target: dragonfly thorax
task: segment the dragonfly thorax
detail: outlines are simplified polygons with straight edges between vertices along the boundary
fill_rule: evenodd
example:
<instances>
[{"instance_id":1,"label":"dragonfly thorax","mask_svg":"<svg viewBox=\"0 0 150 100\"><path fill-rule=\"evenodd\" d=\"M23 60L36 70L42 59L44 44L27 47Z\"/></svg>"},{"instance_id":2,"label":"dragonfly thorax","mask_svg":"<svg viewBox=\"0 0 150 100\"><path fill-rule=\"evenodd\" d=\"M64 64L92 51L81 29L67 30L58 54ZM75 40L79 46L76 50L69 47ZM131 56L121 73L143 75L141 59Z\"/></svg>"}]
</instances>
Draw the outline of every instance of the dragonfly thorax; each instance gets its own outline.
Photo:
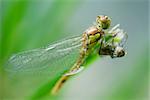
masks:
<instances>
[{"instance_id":1,"label":"dragonfly thorax","mask_svg":"<svg viewBox=\"0 0 150 100\"><path fill-rule=\"evenodd\" d=\"M91 27L89 27L85 32L88 36L93 35L94 35L101 32L103 30L101 29L96 28L98 27L93 26Z\"/></svg>"},{"instance_id":2,"label":"dragonfly thorax","mask_svg":"<svg viewBox=\"0 0 150 100\"><path fill-rule=\"evenodd\" d=\"M99 29L95 26L88 28L84 33L84 35L85 33L88 38L88 43L87 44L89 45L97 43L101 38L103 34L104 36L104 32L101 28L101 30Z\"/></svg>"}]
</instances>

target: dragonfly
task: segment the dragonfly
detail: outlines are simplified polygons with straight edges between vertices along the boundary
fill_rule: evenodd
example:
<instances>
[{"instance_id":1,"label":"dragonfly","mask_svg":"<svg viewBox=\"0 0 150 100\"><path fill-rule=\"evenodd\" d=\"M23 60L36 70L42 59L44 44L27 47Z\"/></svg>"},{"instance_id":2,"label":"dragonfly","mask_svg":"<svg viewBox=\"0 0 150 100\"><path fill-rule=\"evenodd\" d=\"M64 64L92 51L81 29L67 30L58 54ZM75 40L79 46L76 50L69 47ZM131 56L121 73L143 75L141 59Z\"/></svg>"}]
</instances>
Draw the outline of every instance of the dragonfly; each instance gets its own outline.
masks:
<instances>
[{"instance_id":1,"label":"dragonfly","mask_svg":"<svg viewBox=\"0 0 150 100\"><path fill-rule=\"evenodd\" d=\"M8 61L6 68L5 68L8 73L11 73L11 75L17 77L23 75L33 75L33 73L50 77L51 75L55 75L58 73L60 73L60 77L54 85L52 91L51 89L51 94L55 94L57 93L68 78L80 72L85 68L84 64L89 56L90 55L110 56L111 58L115 58L122 57L126 55L126 52L124 48L127 38L127 34L123 30L119 28L119 24L111 28L110 29L111 23L111 18L105 15L100 15L96 17L96 21L95 25L92 26L85 30L82 35L77 36L67 39L54 43L42 48L27 51L21 52L12 56ZM56 72L57 69L57 73Z\"/></svg>"}]
</instances>

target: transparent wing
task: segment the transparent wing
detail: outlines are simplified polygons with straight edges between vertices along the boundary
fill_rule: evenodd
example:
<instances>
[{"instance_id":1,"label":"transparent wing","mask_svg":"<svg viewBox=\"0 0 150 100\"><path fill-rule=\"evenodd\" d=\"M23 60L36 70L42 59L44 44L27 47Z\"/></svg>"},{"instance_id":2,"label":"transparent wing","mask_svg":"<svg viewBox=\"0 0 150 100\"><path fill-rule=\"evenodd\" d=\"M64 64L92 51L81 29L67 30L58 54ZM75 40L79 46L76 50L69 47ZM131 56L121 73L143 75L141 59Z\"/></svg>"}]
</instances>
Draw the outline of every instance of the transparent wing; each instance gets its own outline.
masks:
<instances>
[{"instance_id":1,"label":"transparent wing","mask_svg":"<svg viewBox=\"0 0 150 100\"><path fill-rule=\"evenodd\" d=\"M125 31L119 28L120 25L118 24L116 25L110 29L108 33L114 35L114 36L115 37L111 38L109 42L113 42L111 40L114 40L112 39L116 40L118 41L113 41L114 43L114 45L123 47L125 44L128 37L127 33L125 32L123 32Z\"/></svg>"},{"instance_id":2,"label":"transparent wing","mask_svg":"<svg viewBox=\"0 0 150 100\"><path fill-rule=\"evenodd\" d=\"M49 45L46 47L41 48L33 50L31 50L19 53L11 57L8 61L5 67L6 72L8 76L8 79L7 84L8 84L7 88L9 89L9 94L10 92L13 96L14 97L18 98L18 92L18 91L22 91L21 92L19 96L22 97L30 97L34 95L36 95L36 93L43 93L43 91L47 93L49 92L49 88L50 89L54 86L52 86L58 78L71 68L78 58L80 54L80 50L82 43L82 37L78 36L76 37L75 37L58 42L51 45Z\"/></svg>"},{"instance_id":3,"label":"transparent wing","mask_svg":"<svg viewBox=\"0 0 150 100\"><path fill-rule=\"evenodd\" d=\"M120 43L118 44L122 47L124 47L124 46L126 42L128 37L127 33L123 32L123 36Z\"/></svg>"},{"instance_id":4,"label":"transparent wing","mask_svg":"<svg viewBox=\"0 0 150 100\"><path fill-rule=\"evenodd\" d=\"M7 72L8 72L14 75L38 75L48 75L48 76L56 74L60 72L61 73L67 70L72 67L72 66L75 62L77 59L79 55L79 51L81 47L82 37L80 36L72 38L50 45L49 45L46 47L33 50L22 52L15 55L10 58L7 63L5 68Z\"/></svg>"},{"instance_id":5,"label":"transparent wing","mask_svg":"<svg viewBox=\"0 0 150 100\"><path fill-rule=\"evenodd\" d=\"M120 41L118 43L119 46L123 47L124 46L126 42L128 37L127 33L123 31L123 30L118 28L116 31L116 35L115 38L118 38Z\"/></svg>"}]
</instances>

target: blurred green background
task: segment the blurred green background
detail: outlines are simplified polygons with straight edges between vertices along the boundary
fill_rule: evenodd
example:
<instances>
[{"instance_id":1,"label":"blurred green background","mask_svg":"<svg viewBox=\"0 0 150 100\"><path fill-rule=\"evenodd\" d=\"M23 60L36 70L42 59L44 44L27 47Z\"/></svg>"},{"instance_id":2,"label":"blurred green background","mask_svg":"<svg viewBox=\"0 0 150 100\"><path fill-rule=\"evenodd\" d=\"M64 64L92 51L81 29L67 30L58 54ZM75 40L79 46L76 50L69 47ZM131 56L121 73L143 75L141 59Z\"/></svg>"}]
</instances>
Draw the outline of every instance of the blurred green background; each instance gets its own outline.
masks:
<instances>
[{"instance_id":1,"label":"blurred green background","mask_svg":"<svg viewBox=\"0 0 150 100\"><path fill-rule=\"evenodd\" d=\"M57 99L64 100L148 100L148 39L148 23L149 19L148 10L149 3L148 0L81 0L43 0L1 0L0 3L0 42L0 95L3 100L8 99L4 93L4 88L7 83L5 83L5 76L3 66L7 59L13 54L18 52L32 49L41 47L53 42L64 38L81 34L86 29L94 23L96 15L109 15L112 19L112 26L119 23L123 29L127 32L129 37L127 41L126 48L128 53L125 57L117 59L112 59L109 57L105 57L97 60L84 71L78 75L77 75L68 81L59 93ZM20 91L18 91L18 98L25 99L19 95ZM11 99L17 100L17 98L8 98Z\"/></svg>"}]
</instances>

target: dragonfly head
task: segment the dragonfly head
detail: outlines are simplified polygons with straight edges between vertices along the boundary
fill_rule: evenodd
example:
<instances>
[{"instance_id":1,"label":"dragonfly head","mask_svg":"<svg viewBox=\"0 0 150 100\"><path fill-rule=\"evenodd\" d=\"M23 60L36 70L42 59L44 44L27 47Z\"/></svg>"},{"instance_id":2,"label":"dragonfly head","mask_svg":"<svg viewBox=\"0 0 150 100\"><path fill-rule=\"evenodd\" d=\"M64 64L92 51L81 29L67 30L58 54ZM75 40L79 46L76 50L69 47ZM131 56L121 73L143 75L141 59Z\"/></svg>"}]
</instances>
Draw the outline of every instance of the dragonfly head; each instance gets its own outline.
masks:
<instances>
[{"instance_id":1,"label":"dragonfly head","mask_svg":"<svg viewBox=\"0 0 150 100\"><path fill-rule=\"evenodd\" d=\"M97 15L96 22L98 28L107 29L110 27L111 21L111 20L108 16L104 15L99 15L98 17Z\"/></svg>"}]
</instances>

